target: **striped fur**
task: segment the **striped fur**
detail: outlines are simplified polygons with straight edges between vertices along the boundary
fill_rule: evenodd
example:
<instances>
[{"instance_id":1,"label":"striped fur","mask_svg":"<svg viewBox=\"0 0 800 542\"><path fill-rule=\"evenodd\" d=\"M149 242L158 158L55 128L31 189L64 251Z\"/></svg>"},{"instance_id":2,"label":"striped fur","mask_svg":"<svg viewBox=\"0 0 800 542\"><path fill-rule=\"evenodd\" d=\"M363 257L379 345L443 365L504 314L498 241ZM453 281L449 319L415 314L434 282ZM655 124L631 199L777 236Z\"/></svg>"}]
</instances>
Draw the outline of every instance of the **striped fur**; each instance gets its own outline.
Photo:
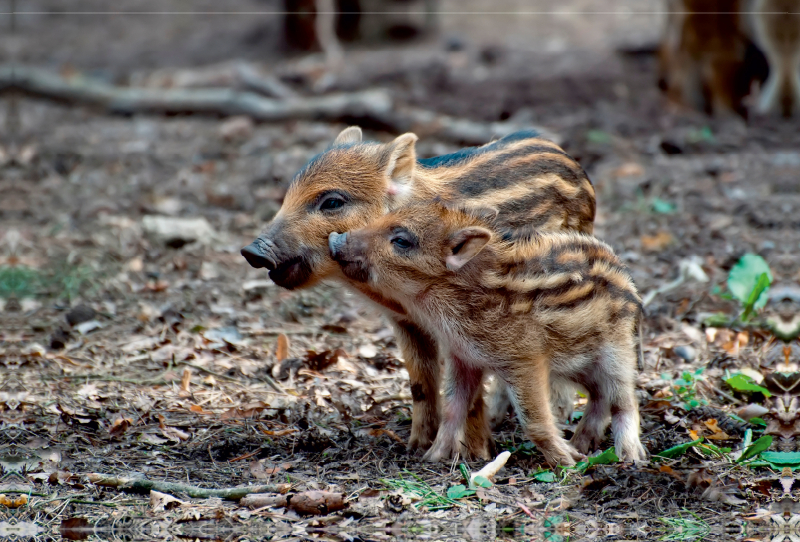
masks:
<instances>
[{"instance_id":1,"label":"striped fur","mask_svg":"<svg viewBox=\"0 0 800 542\"><path fill-rule=\"evenodd\" d=\"M360 228L401 205L440 197L471 208L484 210L493 216L497 235L511 242L527 238L537 230L567 229L591 233L595 214L595 196L593 187L580 165L555 144L530 131L518 132L486 145L435 158L417 159L414 134L405 134L386 144L362 141L360 128L351 127L341 133L330 149L313 158L292 180L280 211L255 242L242 250L251 265L268 268L273 282L290 289L307 287L323 279L335 279L346 283L382 307L393 324L409 373L414 399L414 412L409 448L427 448L435 437L439 421L439 382L440 364L437 346L429 331L409 317L401 306L343 275L338 265L329 257L328 234ZM475 418L470 418L468 430L468 449L473 456L488 457L491 445L488 424L483 414L483 398L479 396L474 406ZM339 201L337 209L326 209L332 199Z\"/></svg>"},{"instance_id":2,"label":"striped fur","mask_svg":"<svg viewBox=\"0 0 800 542\"><path fill-rule=\"evenodd\" d=\"M423 323L450 356L444 419L427 459L443 460L462 450L461 441L467 406L480 388L484 370L494 371L508 384L515 407L528 435L551 463L570 464L602 441L610 416L613 422L618 456L627 460L646 457L638 436L638 408L634 393L634 378L637 364L636 327L641 307L640 297L624 265L608 246L588 234L576 232L539 232L513 242L500 238L492 220L438 202L407 205L346 236L333 234L329 247L345 273L376 293L402 305L412 318ZM556 394L569 387L581 387L591 400L570 446L559 436L547 401L554 383L558 383Z\"/></svg>"}]
</instances>

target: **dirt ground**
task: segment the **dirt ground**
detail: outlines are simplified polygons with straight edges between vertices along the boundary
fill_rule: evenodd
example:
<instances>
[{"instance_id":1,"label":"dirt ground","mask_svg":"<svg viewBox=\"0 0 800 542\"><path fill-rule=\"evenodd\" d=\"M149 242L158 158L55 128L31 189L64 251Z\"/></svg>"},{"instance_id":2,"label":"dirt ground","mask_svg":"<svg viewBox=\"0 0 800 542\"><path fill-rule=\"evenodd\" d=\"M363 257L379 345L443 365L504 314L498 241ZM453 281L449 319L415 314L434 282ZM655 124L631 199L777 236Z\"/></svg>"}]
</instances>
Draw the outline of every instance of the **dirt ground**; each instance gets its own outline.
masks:
<instances>
[{"instance_id":1,"label":"dirt ground","mask_svg":"<svg viewBox=\"0 0 800 542\"><path fill-rule=\"evenodd\" d=\"M276 212L293 175L310 157L326 148L345 124L302 121L237 126L228 119L196 116L116 116L11 94L0 101L0 533L13 539L143 539L181 537L220 539L544 539L717 540L774 538L779 517L798 517L793 470L745 466L700 448L642 465L596 465L584 471L542 472L542 457L525 440L512 415L494 432L498 450L514 451L492 487L455 501L444 499L447 489L463 482L458 465L426 464L406 452L411 412L408 378L390 328L378 312L335 283L295 292L282 290L238 254ZM494 2L492 16L465 12L486 10L484 2L443 0L437 34L405 44L355 44L346 50L345 65L331 91L387 88L398 102L480 122L510 119L548 129L586 169L599 195L596 233L623 257L644 297L685 275L683 283L650 297L644 325L644 368L637 380L644 444L651 455L704 436L709 443L741 453L745 438L764 429L731 416L750 403L772 408L770 399L730 388L723 380L743 368L761 376L780 371L796 377L799 348L747 327L711 328L703 322L713 312L737 316L738 305L720 295L731 268L745 252L764 256L774 276L772 288L792 294L769 302L763 314L795 314L799 300L800 127L797 120L712 118L666 104L655 84L661 1L603 2L583 0ZM17 1L16 31L0 35L2 59L121 84L156 69L204 66L236 58L263 64L299 93L311 94L304 80L290 77L320 57L288 53L280 47L278 14L279 2L244 0L235 4L238 15L184 14L70 15L70 10L107 10L106 1ZM189 497L185 490L171 492L181 503L100 483L93 473L218 489L250 484L291 484L292 493L314 490L345 494L346 509L310 517L277 507L245 508L232 499ZM116 2L119 11L219 11L219 2ZM152 232L151 216L199 219L182 239L165 239ZM417 149L423 157L454 151L458 144L422 135ZM700 378L678 398L675 381L688 371ZM774 442L774 450L798 451L796 439ZM397 134L367 129L368 138L386 141Z\"/></svg>"}]
</instances>

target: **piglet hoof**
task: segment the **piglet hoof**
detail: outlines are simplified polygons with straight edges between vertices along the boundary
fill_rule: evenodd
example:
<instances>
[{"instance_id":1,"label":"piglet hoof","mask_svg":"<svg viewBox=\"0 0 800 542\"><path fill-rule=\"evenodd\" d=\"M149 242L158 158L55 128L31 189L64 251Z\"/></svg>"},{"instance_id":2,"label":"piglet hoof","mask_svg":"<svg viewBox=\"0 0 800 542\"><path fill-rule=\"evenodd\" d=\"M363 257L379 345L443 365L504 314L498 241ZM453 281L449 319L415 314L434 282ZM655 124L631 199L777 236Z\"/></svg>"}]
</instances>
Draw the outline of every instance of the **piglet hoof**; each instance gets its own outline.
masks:
<instances>
[{"instance_id":1,"label":"piglet hoof","mask_svg":"<svg viewBox=\"0 0 800 542\"><path fill-rule=\"evenodd\" d=\"M571 445L562 439L559 439L548 447L540 448L548 464L554 467L558 465L566 467L572 466L577 462L585 459L585 455L578 451Z\"/></svg>"},{"instance_id":2,"label":"piglet hoof","mask_svg":"<svg viewBox=\"0 0 800 542\"><path fill-rule=\"evenodd\" d=\"M592 433L585 425L579 428L573 436L570 443L576 450L584 454L587 454L596 449L600 448L604 440L604 436Z\"/></svg>"},{"instance_id":3,"label":"piglet hoof","mask_svg":"<svg viewBox=\"0 0 800 542\"><path fill-rule=\"evenodd\" d=\"M437 438L433 445L423 457L423 461L436 462L448 461L461 451L460 446L456 445L454 439L446 439L437 437Z\"/></svg>"},{"instance_id":4,"label":"piglet hoof","mask_svg":"<svg viewBox=\"0 0 800 542\"><path fill-rule=\"evenodd\" d=\"M409 453L413 453L419 450L423 451L427 450L431 447L432 443L431 439L423 435L414 435L412 434L406 449Z\"/></svg>"},{"instance_id":5,"label":"piglet hoof","mask_svg":"<svg viewBox=\"0 0 800 542\"><path fill-rule=\"evenodd\" d=\"M493 458L495 448L493 439L490 436L483 441L477 442L474 441L467 444L467 452L470 458L485 460L489 460Z\"/></svg>"},{"instance_id":6,"label":"piglet hoof","mask_svg":"<svg viewBox=\"0 0 800 542\"><path fill-rule=\"evenodd\" d=\"M643 461L647 460L647 452L638 440L634 443L630 443L619 446L620 449L615 449L616 453L620 460L624 462Z\"/></svg>"},{"instance_id":7,"label":"piglet hoof","mask_svg":"<svg viewBox=\"0 0 800 542\"><path fill-rule=\"evenodd\" d=\"M488 425L481 427L468 427L465 436L466 441L465 445L468 456L474 459L489 460L493 458L495 454L495 443Z\"/></svg>"},{"instance_id":8,"label":"piglet hoof","mask_svg":"<svg viewBox=\"0 0 800 542\"><path fill-rule=\"evenodd\" d=\"M412 423L412 429L407 449L410 453L419 450L426 451L431 447L438 432L438 426L432 423ZM426 417L415 413L415 416L419 416L424 419ZM417 417L412 421L417 422Z\"/></svg>"}]
</instances>

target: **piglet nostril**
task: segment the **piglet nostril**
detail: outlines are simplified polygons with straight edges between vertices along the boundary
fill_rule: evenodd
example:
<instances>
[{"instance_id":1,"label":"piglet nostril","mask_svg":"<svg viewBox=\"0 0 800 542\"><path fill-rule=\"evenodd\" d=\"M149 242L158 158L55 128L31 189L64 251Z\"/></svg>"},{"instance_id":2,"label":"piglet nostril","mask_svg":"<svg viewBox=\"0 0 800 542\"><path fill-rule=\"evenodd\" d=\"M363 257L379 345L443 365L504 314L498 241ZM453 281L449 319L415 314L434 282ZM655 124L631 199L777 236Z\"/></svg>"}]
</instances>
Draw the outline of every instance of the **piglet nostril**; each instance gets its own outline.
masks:
<instances>
[{"instance_id":1,"label":"piglet nostril","mask_svg":"<svg viewBox=\"0 0 800 542\"><path fill-rule=\"evenodd\" d=\"M241 251L242 256L246 259L251 266L255 268L266 268L271 271L275 269L276 265L274 259L266 252L262 242L257 239L257 240L243 248Z\"/></svg>"},{"instance_id":2,"label":"piglet nostril","mask_svg":"<svg viewBox=\"0 0 800 542\"><path fill-rule=\"evenodd\" d=\"M339 256L342 249L347 240L347 233L341 234L335 232L329 233L329 238L328 243L331 256L335 259Z\"/></svg>"}]
</instances>

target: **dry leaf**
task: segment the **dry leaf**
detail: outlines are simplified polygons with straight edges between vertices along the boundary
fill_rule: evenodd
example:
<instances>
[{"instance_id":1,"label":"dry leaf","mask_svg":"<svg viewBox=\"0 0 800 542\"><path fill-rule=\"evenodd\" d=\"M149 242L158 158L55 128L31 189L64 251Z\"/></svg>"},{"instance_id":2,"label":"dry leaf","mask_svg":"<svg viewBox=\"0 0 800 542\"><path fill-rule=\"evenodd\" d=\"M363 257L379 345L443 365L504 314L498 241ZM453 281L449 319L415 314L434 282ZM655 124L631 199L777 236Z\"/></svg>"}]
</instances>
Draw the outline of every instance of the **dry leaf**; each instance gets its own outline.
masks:
<instances>
[{"instance_id":1,"label":"dry leaf","mask_svg":"<svg viewBox=\"0 0 800 542\"><path fill-rule=\"evenodd\" d=\"M172 441L176 442L180 442L188 440L191 435L177 428L173 427L165 427L160 429L161 433L167 438Z\"/></svg>"},{"instance_id":2,"label":"dry leaf","mask_svg":"<svg viewBox=\"0 0 800 542\"><path fill-rule=\"evenodd\" d=\"M254 417L264 410L269 408L270 404L259 401L232 408L226 411L221 415L221 419L251 418Z\"/></svg>"},{"instance_id":3,"label":"dry leaf","mask_svg":"<svg viewBox=\"0 0 800 542\"><path fill-rule=\"evenodd\" d=\"M191 405L189 409L192 412L204 415L210 415L214 414L213 412L204 410L201 406L197 405Z\"/></svg>"},{"instance_id":4,"label":"dry leaf","mask_svg":"<svg viewBox=\"0 0 800 542\"><path fill-rule=\"evenodd\" d=\"M117 418L113 423L108 432L113 436L119 436L125 433L128 428L133 424L133 420L129 418Z\"/></svg>"},{"instance_id":5,"label":"dry leaf","mask_svg":"<svg viewBox=\"0 0 800 542\"><path fill-rule=\"evenodd\" d=\"M169 442L169 439L164 439L154 434L150 433L145 433L140 436L138 440L141 442L156 446L161 446Z\"/></svg>"},{"instance_id":6,"label":"dry leaf","mask_svg":"<svg viewBox=\"0 0 800 542\"><path fill-rule=\"evenodd\" d=\"M705 437L712 440L727 440L732 438L720 428L718 426L718 420L713 418L704 421L705 426L713 433Z\"/></svg>"},{"instance_id":7,"label":"dry leaf","mask_svg":"<svg viewBox=\"0 0 800 542\"><path fill-rule=\"evenodd\" d=\"M184 502L168 494L152 490L150 492L150 506L153 512L163 511L181 506Z\"/></svg>"},{"instance_id":8,"label":"dry leaf","mask_svg":"<svg viewBox=\"0 0 800 542\"><path fill-rule=\"evenodd\" d=\"M641 236L641 246L643 251L648 252L658 252L662 251L670 245L674 243L675 239L671 233L662 230L653 236Z\"/></svg>"},{"instance_id":9,"label":"dry leaf","mask_svg":"<svg viewBox=\"0 0 800 542\"><path fill-rule=\"evenodd\" d=\"M645 172L643 167L639 164L635 162L626 162L619 167L614 171L614 175L618 177L634 177L643 175Z\"/></svg>"}]
</instances>

